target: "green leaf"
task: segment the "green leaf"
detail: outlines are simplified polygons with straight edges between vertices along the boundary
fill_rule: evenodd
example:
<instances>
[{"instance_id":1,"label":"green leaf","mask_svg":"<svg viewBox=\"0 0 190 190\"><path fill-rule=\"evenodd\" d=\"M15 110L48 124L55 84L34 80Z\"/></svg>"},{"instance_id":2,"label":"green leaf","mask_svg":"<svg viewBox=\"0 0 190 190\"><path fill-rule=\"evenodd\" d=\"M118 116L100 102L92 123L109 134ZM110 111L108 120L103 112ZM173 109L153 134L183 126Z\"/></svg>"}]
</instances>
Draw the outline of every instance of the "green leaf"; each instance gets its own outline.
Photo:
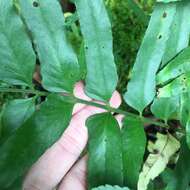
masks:
<instances>
[{"instance_id":1,"label":"green leaf","mask_svg":"<svg viewBox=\"0 0 190 190\"><path fill-rule=\"evenodd\" d=\"M42 104L40 110L36 111L31 118L24 123L22 127L18 128L13 135L9 137L5 143L0 147L0 186L3 190L3 188L8 188L16 179L24 174L31 166L45 151L49 147L56 142L63 132L68 125L72 115L73 103L68 103L65 99L68 97L64 97L52 94L53 95L48 96L46 101Z\"/></svg>"},{"instance_id":2,"label":"green leaf","mask_svg":"<svg viewBox=\"0 0 190 190\"><path fill-rule=\"evenodd\" d=\"M157 97L171 97L181 95L183 93L185 93L189 91L190 89L190 72L188 73L183 74L168 84L161 88L159 88Z\"/></svg>"},{"instance_id":3,"label":"green leaf","mask_svg":"<svg viewBox=\"0 0 190 190\"><path fill-rule=\"evenodd\" d=\"M166 189L164 190L187 190L189 186L190 180L190 174L189 176L190 170L190 161L189 163L190 157L190 151L186 143L185 139L184 137L181 144L181 148L179 158L176 166L174 172L174 176L172 180L171 179Z\"/></svg>"},{"instance_id":4,"label":"green leaf","mask_svg":"<svg viewBox=\"0 0 190 190\"><path fill-rule=\"evenodd\" d=\"M87 120L86 125L88 127L89 135L89 144L88 148L89 152L88 171L88 183L89 189L96 187L100 185L108 184L115 185L123 185L123 177L122 150L121 135L120 131L119 126L115 118L109 113L104 113L102 114L98 114L91 117Z\"/></svg>"},{"instance_id":5,"label":"green leaf","mask_svg":"<svg viewBox=\"0 0 190 190\"><path fill-rule=\"evenodd\" d=\"M125 187L113 186L107 185L105 186L100 186L96 188L91 189L93 190L129 190L129 188Z\"/></svg>"},{"instance_id":6,"label":"green leaf","mask_svg":"<svg viewBox=\"0 0 190 190\"><path fill-rule=\"evenodd\" d=\"M160 65L166 47L166 43L169 37L170 33L170 29L176 10L176 3L171 4L167 4L157 3L153 13L147 30L141 46L139 50L135 64L132 72L132 76L127 88L127 91L124 97L125 101L132 107L142 113L142 112L147 105L151 103L156 93L156 88L155 90L156 82L156 73ZM167 16L164 15L167 14Z\"/></svg>"},{"instance_id":7,"label":"green leaf","mask_svg":"<svg viewBox=\"0 0 190 190\"><path fill-rule=\"evenodd\" d=\"M58 1L46 0L36 0L38 1L30 0L20 0L21 12L26 22L28 27L31 32L41 64L42 83L45 88L50 91L57 92L64 92L62 91L72 92L74 84L79 80L79 67L77 57L68 41L67 41L65 33L65 26L64 17L61 8Z\"/></svg>"},{"instance_id":8,"label":"green leaf","mask_svg":"<svg viewBox=\"0 0 190 190\"><path fill-rule=\"evenodd\" d=\"M185 73L190 72L190 47L188 47L180 53L177 57L167 64L167 66L162 69L157 75L157 84L163 84Z\"/></svg>"},{"instance_id":9,"label":"green leaf","mask_svg":"<svg viewBox=\"0 0 190 190\"><path fill-rule=\"evenodd\" d=\"M141 22L145 25L147 25L149 19L148 15L145 14L144 10L140 7L139 6L137 2L133 0L127 0L128 5L129 7L134 13Z\"/></svg>"},{"instance_id":10,"label":"green leaf","mask_svg":"<svg viewBox=\"0 0 190 190\"><path fill-rule=\"evenodd\" d=\"M180 96L180 103L179 116L180 122L183 127L187 127L185 126L189 127L187 125L187 122L189 122L190 116L190 106L189 108L190 102L190 92L186 92L188 93L182 93Z\"/></svg>"},{"instance_id":11,"label":"green leaf","mask_svg":"<svg viewBox=\"0 0 190 190\"><path fill-rule=\"evenodd\" d=\"M13 5L13 0L1 0L0 3L0 60L0 79L8 83L18 85L32 86L32 78L34 70L35 64L35 55L33 51L31 42L26 32L25 27L22 22L17 12L15 7Z\"/></svg>"},{"instance_id":12,"label":"green leaf","mask_svg":"<svg viewBox=\"0 0 190 190\"><path fill-rule=\"evenodd\" d=\"M117 76L116 67L114 61L113 53L112 40L111 25L107 14L103 0L74 0L77 10L81 27L82 32L84 39L86 60L87 68L86 85L85 89L87 94L91 97L98 100L108 101L112 95L116 87L118 78Z\"/></svg>"},{"instance_id":13,"label":"green leaf","mask_svg":"<svg viewBox=\"0 0 190 190\"><path fill-rule=\"evenodd\" d=\"M35 103L34 98L29 98L27 99L16 99L11 101L6 104L5 105L3 109L1 118L2 128L2 138L7 137L10 135L18 128L29 118L31 117L35 110Z\"/></svg>"},{"instance_id":14,"label":"green leaf","mask_svg":"<svg viewBox=\"0 0 190 190\"><path fill-rule=\"evenodd\" d=\"M163 66L174 57L182 50L187 47L189 43L190 31L190 23L188 18L190 17L190 4L189 0L184 0L182 1L177 3L177 6L175 18L171 27L171 31L170 36L167 43L167 47L162 61L162 66Z\"/></svg>"},{"instance_id":15,"label":"green leaf","mask_svg":"<svg viewBox=\"0 0 190 190\"><path fill-rule=\"evenodd\" d=\"M141 121L133 118L127 117L123 120L122 137L123 160L124 184L133 189L136 189L139 176L140 170L142 166L143 160L146 144L146 136L144 131L144 127ZM135 147L135 152L134 150Z\"/></svg>"},{"instance_id":16,"label":"green leaf","mask_svg":"<svg viewBox=\"0 0 190 190\"><path fill-rule=\"evenodd\" d=\"M181 125L185 128L186 132L186 142L189 148L190 148L190 105L189 107L190 103L190 92L186 93L182 93L180 97L180 106L179 117Z\"/></svg>"},{"instance_id":17,"label":"green leaf","mask_svg":"<svg viewBox=\"0 0 190 190\"><path fill-rule=\"evenodd\" d=\"M179 99L177 95L176 97L166 98L168 97L158 98L154 99L154 101L152 105L151 106L151 111L156 117L161 119L165 121L166 123L167 121L167 120L171 118L178 110L179 106Z\"/></svg>"},{"instance_id":18,"label":"green leaf","mask_svg":"<svg viewBox=\"0 0 190 190\"><path fill-rule=\"evenodd\" d=\"M183 0L156 0L156 2L168 3L181 1Z\"/></svg>"},{"instance_id":19,"label":"green leaf","mask_svg":"<svg viewBox=\"0 0 190 190\"><path fill-rule=\"evenodd\" d=\"M141 173L139 177L138 186L138 190L146 190L150 180L154 180L166 167L172 155L177 152L177 151L180 147L180 143L171 135L170 134L164 135L157 133L157 140L154 144L150 141L149 140L148 149L150 153L144 165Z\"/></svg>"}]
</instances>

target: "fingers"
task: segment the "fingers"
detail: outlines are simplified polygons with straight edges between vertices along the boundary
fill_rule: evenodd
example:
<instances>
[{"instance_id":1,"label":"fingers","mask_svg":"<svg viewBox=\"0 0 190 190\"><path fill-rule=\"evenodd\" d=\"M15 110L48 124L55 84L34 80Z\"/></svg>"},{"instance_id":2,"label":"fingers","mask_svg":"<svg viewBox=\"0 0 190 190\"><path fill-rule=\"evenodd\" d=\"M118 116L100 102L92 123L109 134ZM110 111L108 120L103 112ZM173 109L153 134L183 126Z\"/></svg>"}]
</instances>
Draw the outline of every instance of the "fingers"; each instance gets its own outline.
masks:
<instances>
[{"instance_id":1,"label":"fingers","mask_svg":"<svg viewBox=\"0 0 190 190\"><path fill-rule=\"evenodd\" d=\"M84 92L84 85L81 80L80 82L76 83L74 90L74 95L79 98L89 101L92 99L88 97ZM76 104L75 105L73 111L73 115L80 111L81 110L86 107L86 105L78 103Z\"/></svg>"},{"instance_id":2,"label":"fingers","mask_svg":"<svg viewBox=\"0 0 190 190\"><path fill-rule=\"evenodd\" d=\"M61 138L50 148L49 148L33 166L29 172L25 180L23 185L24 189L29 190L39 190L43 189L50 190L54 188L61 180L70 169L76 161L85 147L88 139L87 129L85 126L85 122L88 117L94 114L104 112L105 110L90 106L84 106L86 107L75 108L75 112L73 117L68 127L65 131ZM113 107L117 107L121 104L121 99L119 93L115 92L112 97L110 103ZM82 84L79 84L78 88L82 90L78 92L79 96L86 96L82 92L83 87Z\"/></svg>"},{"instance_id":3,"label":"fingers","mask_svg":"<svg viewBox=\"0 0 190 190\"><path fill-rule=\"evenodd\" d=\"M120 127L121 129L122 127L122 121L124 117L123 115L119 114L115 116L116 120L117 120Z\"/></svg>"},{"instance_id":4,"label":"fingers","mask_svg":"<svg viewBox=\"0 0 190 190\"><path fill-rule=\"evenodd\" d=\"M85 190L87 189L86 184L86 176L87 160L87 156L85 156L78 162L74 166L64 178L59 187L58 190Z\"/></svg>"}]
</instances>

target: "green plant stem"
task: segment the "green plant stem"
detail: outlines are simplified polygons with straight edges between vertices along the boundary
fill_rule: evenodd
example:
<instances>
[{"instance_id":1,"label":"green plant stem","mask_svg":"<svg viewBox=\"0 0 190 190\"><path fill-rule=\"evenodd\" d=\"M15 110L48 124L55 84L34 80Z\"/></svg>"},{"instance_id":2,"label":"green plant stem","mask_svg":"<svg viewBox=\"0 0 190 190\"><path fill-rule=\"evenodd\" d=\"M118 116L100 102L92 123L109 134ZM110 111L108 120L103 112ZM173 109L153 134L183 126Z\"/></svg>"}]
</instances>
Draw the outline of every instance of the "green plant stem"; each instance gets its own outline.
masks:
<instances>
[{"instance_id":1,"label":"green plant stem","mask_svg":"<svg viewBox=\"0 0 190 190\"><path fill-rule=\"evenodd\" d=\"M23 89L9 88L0 88L0 92L5 93L3 92L8 93L20 93L31 94L35 94L41 96L46 96L50 93L43 91L42 93L42 91L27 89Z\"/></svg>"},{"instance_id":2,"label":"green plant stem","mask_svg":"<svg viewBox=\"0 0 190 190\"><path fill-rule=\"evenodd\" d=\"M66 97L71 97L72 99L69 98L68 101L72 101L71 100L75 103L79 103L96 107L106 110L110 112L112 112L127 116L132 117L139 119L141 119L143 123L148 124L153 124L162 127L167 127L167 125L161 122L155 121L149 118L146 118L142 116L140 116L136 114L132 113L116 108L112 107L108 105L104 105L100 103L89 101L75 97L71 95L67 94L61 94ZM38 96L46 96L50 94L49 92L40 91L36 90L26 89L6 88L0 88L0 92L15 93L19 93L34 94Z\"/></svg>"}]
</instances>

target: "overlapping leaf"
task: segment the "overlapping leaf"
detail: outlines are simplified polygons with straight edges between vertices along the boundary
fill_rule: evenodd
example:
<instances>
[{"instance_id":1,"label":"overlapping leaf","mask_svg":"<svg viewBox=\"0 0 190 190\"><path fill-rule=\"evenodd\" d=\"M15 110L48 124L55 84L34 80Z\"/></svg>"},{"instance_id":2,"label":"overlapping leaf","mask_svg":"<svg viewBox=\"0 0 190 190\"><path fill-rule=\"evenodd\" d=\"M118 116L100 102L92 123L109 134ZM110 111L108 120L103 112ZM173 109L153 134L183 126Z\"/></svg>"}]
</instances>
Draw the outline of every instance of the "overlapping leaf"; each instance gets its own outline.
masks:
<instances>
[{"instance_id":1,"label":"overlapping leaf","mask_svg":"<svg viewBox=\"0 0 190 190\"><path fill-rule=\"evenodd\" d=\"M172 81L168 84L161 88L159 88L157 97L172 97L180 95L183 93L185 93L189 91L190 87L190 73L187 73L183 74L179 77Z\"/></svg>"},{"instance_id":2,"label":"overlapping leaf","mask_svg":"<svg viewBox=\"0 0 190 190\"><path fill-rule=\"evenodd\" d=\"M167 64L167 66L162 69L157 75L157 84L163 84L169 81L170 80L174 79L183 74L186 73L190 72L190 47L188 47L180 53L177 57Z\"/></svg>"},{"instance_id":3,"label":"overlapping leaf","mask_svg":"<svg viewBox=\"0 0 190 190\"><path fill-rule=\"evenodd\" d=\"M59 138L65 129L68 125L71 117L72 112L73 104L68 102L67 97L63 97L56 95L50 95L41 107L42 108L38 111L18 129L16 131L13 135L9 137L6 141L0 148L0 186L2 189L10 186L16 179L24 174L29 168L44 152L50 146Z\"/></svg>"},{"instance_id":4,"label":"overlapping leaf","mask_svg":"<svg viewBox=\"0 0 190 190\"><path fill-rule=\"evenodd\" d=\"M25 27L14 6L12 0L1 0L0 3L0 80L13 84L19 85L32 86L32 78L34 70L35 64L35 55L33 51L31 42L27 33Z\"/></svg>"},{"instance_id":5,"label":"overlapping leaf","mask_svg":"<svg viewBox=\"0 0 190 190\"><path fill-rule=\"evenodd\" d=\"M177 96L175 96L170 98L166 97L156 98L151 106L151 111L156 117L161 119L165 121L165 124L169 118L170 119L177 111L178 113L179 103L179 97Z\"/></svg>"},{"instance_id":6,"label":"overlapping leaf","mask_svg":"<svg viewBox=\"0 0 190 190\"><path fill-rule=\"evenodd\" d=\"M122 152L122 148L121 135L119 127L117 122L113 116L109 113L103 113L105 114L100 114L92 116L88 119L86 124L88 128L89 132L89 150L88 173L88 183L89 189L96 187L100 185L108 184L115 185L123 185L123 173Z\"/></svg>"},{"instance_id":7,"label":"overlapping leaf","mask_svg":"<svg viewBox=\"0 0 190 190\"><path fill-rule=\"evenodd\" d=\"M64 17L61 8L58 1L46 0L30 1L32 0L20 0L21 12L26 22L28 27L31 32L41 65L42 83L45 88L50 91L57 92L61 92L66 91L71 92L73 91L73 87L77 80L79 80L79 67L77 57L74 52L71 46L68 42L66 38L65 31L65 26Z\"/></svg>"},{"instance_id":8,"label":"overlapping leaf","mask_svg":"<svg viewBox=\"0 0 190 190\"><path fill-rule=\"evenodd\" d=\"M181 145L181 147L179 159L175 168L174 173L173 179L169 181L169 183L165 190L187 190L189 188L190 178L189 174L190 172L190 161L189 163L190 155L190 149L188 147L186 143L185 138L183 138Z\"/></svg>"},{"instance_id":9,"label":"overlapping leaf","mask_svg":"<svg viewBox=\"0 0 190 190\"><path fill-rule=\"evenodd\" d=\"M107 101L111 98L112 94L116 87L118 79L112 49L112 39L111 26L105 7L103 0L73 0L76 6L78 14L82 32L84 38L86 61L87 66L86 87L86 93L92 98L100 100Z\"/></svg>"},{"instance_id":10,"label":"overlapping leaf","mask_svg":"<svg viewBox=\"0 0 190 190\"><path fill-rule=\"evenodd\" d=\"M124 185L127 185L129 188L136 189L139 176L140 170L142 166L143 160L146 144L146 136L145 134L143 125L141 121L137 119L126 117L123 122L122 135L122 145L123 163L124 181ZM135 151L134 149L135 146Z\"/></svg>"},{"instance_id":11,"label":"overlapping leaf","mask_svg":"<svg viewBox=\"0 0 190 190\"><path fill-rule=\"evenodd\" d=\"M1 136L4 138L8 136L14 131L22 125L27 119L31 117L35 110L35 103L34 98L30 98L26 99L16 99L11 101L6 104L5 104L4 108L2 112L1 120L2 128L2 132Z\"/></svg>"},{"instance_id":12,"label":"overlapping leaf","mask_svg":"<svg viewBox=\"0 0 190 190\"><path fill-rule=\"evenodd\" d=\"M151 179L152 180L153 180L164 170L168 163L171 156L175 153L176 153L180 146L179 142L171 135L170 134L164 135L157 133L157 141L153 144L150 140L148 147L148 149L150 153L144 165L141 173L139 177L138 186L138 190L146 190Z\"/></svg>"},{"instance_id":13,"label":"overlapping leaf","mask_svg":"<svg viewBox=\"0 0 190 190\"><path fill-rule=\"evenodd\" d=\"M167 45L166 50L164 56L162 60L162 66L164 65L174 57L182 50L187 47L189 43L190 31L190 23L188 19L186 19L190 17L190 4L189 0L182 0L182 1L177 3L176 15L175 16L173 23L171 27L171 31L170 36L167 42ZM171 2L171 0L167 1L168 0L162 0L162 2Z\"/></svg>"},{"instance_id":14,"label":"overlapping leaf","mask_svg":"<svg viewBox=\"0 0 190 190\"><path fill-rule=\"evenodd\" d=\"M137 57L135 64L133 68L131 80L128 85L127 92L124 97L126 102L132 107L141 112L142 112L147 105L152 101L156 93L156 82L155 84L156 73L160 65L166 47L166 43L169 37L170 33L170 27L172 24L176 10L176 3L168 4L158 3L155 8L150 21L149 26L147 30L143 41L139 51Z\"/></svg>"},{"instance_id":15,"label":"overlapping leaf","mask_svg":"<svg viewBox=\"0 0 190 190\"><path fill-rule=\"evenodd\" d=\"M146 143L146 139L144 131L143 126L140 120L133 118L126 118L124 122L124 127L121 132L117 123L114 117L109 113L104 113L93 116L87 120L87 124L89 132L89 154L88 175L88 179L89 187L95 187L99 185L110 184L114 185L127 186L130 188L136 188L139 174L143 159ZM135 146L136 151L133 150Z\"/></svg>"}]
</instances>

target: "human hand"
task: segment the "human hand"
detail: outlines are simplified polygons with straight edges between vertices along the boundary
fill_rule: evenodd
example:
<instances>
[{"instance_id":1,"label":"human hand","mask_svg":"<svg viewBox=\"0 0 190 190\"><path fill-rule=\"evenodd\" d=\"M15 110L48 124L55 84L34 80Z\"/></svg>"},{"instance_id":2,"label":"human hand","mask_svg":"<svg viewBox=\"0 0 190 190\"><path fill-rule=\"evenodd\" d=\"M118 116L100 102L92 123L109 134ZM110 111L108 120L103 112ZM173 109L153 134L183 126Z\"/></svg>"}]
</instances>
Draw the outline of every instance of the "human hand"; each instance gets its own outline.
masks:
<instances>
[{"instance_id":1,"label":"human hand","mask_svg":"<svg viewBox=\"0 0 190 190\"><path fill-rule=\"evenodd\" d=\"M86 146L88 138L88 132L85 123L86 119L90 116L98 113L105 112L105 110L95 107L80 104L76 104L73 111L73 115L70 123L68 127L65 131L60 139L46 151L32 167L28 173L24 181L23 188L25 190L51 190L58 186L57 190L86 190L86 167L87 155L80 159L79 158L82 152ZM89 101L93 101L84 94L84 87L81 81L75 87L74 92L75 96ZM121 99L119 93L115 91L110 101L111 106L116 108L121 104ZM115 118L120 122L122 116L119 115Z\"/></svg>"}]
</instances>

